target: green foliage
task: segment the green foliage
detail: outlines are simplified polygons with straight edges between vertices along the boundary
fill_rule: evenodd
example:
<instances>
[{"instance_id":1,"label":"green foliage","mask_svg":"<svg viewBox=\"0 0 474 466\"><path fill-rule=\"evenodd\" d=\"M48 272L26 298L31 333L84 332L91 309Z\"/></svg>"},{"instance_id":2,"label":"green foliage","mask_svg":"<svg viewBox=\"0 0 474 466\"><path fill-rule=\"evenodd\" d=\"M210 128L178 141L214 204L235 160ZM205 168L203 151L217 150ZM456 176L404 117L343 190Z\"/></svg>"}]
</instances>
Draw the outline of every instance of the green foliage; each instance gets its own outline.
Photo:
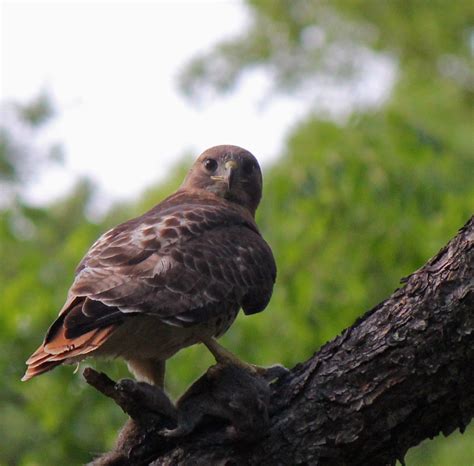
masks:
<instances>
[{"instance_id":1,"label":"green foliage","mask_svg":"<svg viewBox=\"0 0 474 466\"><path fill-rule=\"evenodd\" d=\"M62 157L61 147L57 144L39 148L36 138L37 134L54 116L55 110L47 93L42 92L33 101L27 104L18 104L11 102L1 102L0 109L0 185L2 197L0 199L0 209L12 202L15 197L19 195L21 188L50 163L60 161Z\"/></svg>"},{"instance_id":2,"label":"green foliage","mask_svg":"<svg viewBox=\"0 0 474 466\"><path fill-rule=\"evenodd\" d=\"M279 272L273 299L265 312L248 318L242 316L223 339L225 345L247 360L261 364L281 362L289 367L311 356L318 347L341 332L359 316L391 293L402 277L416 270L440 249L472 213L474 163L472 137L474 75L469 60L472 56L472 2L455 1L448 9L443 1L394 2L367 1L361 9L359 1L248 1L252 20L248 31L192 62L181 81L189 94L198 97L208 89L217 92L230 89L242 72L256 65L267 68L273 75L276 90L297 91L317 75L326 73L328 79L350 86L357 77L360 46L398 62L397 82L389 100L380 109L355 113L343 125L325 121L312 113L295 126L278 163L266 170L264 197L257 221L276 254ZM139 202L115 208L100 223L91 222L85 214L94 189L84 180L64 199L46 208L31 208L18 195L10 197L0 213L0 358L2 415L0 419L0 463L24 465L84 463L95 453L110 447L124 416L109 402L89 388L71 368L63 367L23 385L19 380L24 370L23 360L37 347L45 330L62 306L75 266L97 236L111 226L149 208L179 185L190 160L180 165L165 184L146 193ZM468 465L474 454L474 428L464 433L425 442L409 453L407 463L413 465ZM0 183L19 194L28 177L21 176L31 151L23 151L24 157L13 157L20 145L12 128L2 127L0 135ZM175 397L213 362L209 354L199 346L180 352L169 364L168 388ZM16 107L18 117L28 124L45 124L50 106L39 99L35 105ZM102 362L93 364L116 378L128 376L122 363ZM343 56L335 66L331 59L335 48L349 45L354 53ZM310 42L316 26L323 32L324 42Z\"/></svg>"}]
</instances>

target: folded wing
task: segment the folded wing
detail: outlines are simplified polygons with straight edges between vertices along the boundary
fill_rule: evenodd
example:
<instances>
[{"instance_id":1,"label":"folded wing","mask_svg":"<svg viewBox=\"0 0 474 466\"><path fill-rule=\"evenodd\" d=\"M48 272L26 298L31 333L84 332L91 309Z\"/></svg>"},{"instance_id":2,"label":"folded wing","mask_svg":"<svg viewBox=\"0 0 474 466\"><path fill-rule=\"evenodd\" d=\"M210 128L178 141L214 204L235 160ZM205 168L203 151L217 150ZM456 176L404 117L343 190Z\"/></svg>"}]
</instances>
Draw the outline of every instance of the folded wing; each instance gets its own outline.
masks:
<instances>
[{"instance_id":1,"label":"folded wing","mask_svg":"<svg viewBox=\"0 0 474 466\"><path fill-rule=\"evenodd\" d=\"M191 326L217 316L228 306L240 305L249 314L263 310L271 296L276 270L271 250L261 237L252 219L246 218L238 209L232 210L215 202L197 206L192 202L187 202L182 197L174 204L168 200L143 216L120 225L106 233L94 244L79 266L67 300L58 317L49 330L42 345L27 361L28 368L23 381L49 370L64 361L87 355L100 347L127 318L142 314L153 315L162 321L174 326Z\"/></svg>"}]
</instances>

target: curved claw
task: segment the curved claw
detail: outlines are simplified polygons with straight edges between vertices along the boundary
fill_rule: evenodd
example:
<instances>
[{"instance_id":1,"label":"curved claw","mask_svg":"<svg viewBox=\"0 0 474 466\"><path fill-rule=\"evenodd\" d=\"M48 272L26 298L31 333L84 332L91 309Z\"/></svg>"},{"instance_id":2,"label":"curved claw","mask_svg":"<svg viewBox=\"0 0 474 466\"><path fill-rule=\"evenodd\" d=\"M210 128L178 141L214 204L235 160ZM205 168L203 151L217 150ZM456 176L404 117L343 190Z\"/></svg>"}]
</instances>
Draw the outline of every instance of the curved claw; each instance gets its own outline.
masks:
<instances>
[{"instance_id":1,"label":"curved claw","mask_svg":"<svg viewBox=\"0 0 474 466\"><path fill-rule=\"evenodd\" d=\"M268 382L278 379L290 373L290 370L280 364L276 364L268 367L253 366L255 373L261 376Z\"/></svg>"}]
</instances>

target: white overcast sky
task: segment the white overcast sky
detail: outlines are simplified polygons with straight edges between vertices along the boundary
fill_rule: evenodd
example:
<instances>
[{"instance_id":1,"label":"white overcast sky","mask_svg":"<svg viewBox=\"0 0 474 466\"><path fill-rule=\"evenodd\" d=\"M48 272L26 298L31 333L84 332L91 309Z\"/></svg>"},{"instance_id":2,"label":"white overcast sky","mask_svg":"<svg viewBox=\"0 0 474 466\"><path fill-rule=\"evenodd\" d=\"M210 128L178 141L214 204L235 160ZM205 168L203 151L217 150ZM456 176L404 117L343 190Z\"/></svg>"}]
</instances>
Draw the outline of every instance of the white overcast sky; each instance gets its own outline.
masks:
<instances>
[{"instance_id":1,"label":"white overcast sky","mask_svg":"<svg viewBox=\"0 0 474 466\"><path fill-rule=\"evenodd\" d=\"M130 198L164 176L168 168L187 150L192 149L197 155L206 148L219 144L234 144L242 146L254 153L264 166L278 155L290 126L308 110L304 99L278 97L262 107L262 97L270 86L264 73L254 72L248 75L232 95L222 97L197 108L178 93L177 74L190 59L200 52L205 52L222 39L231 37L243 30L248 21L246 9L240 1L96 1L3 1L1 5L1 99L27 101L44 89L51 95L59 113L48 129L47 137L63 144L66 158L63 168L49 169L30 190L30 198L39 203L60 194L72 186L78 175L87 174L98 183L105 200ZM374 82L374 93L385 92L378 90ZM380 82L386 80L382 72Z\"/></svg>"},{"instance_id":2,"label":"white overcast sky","mask_svg":"<svg viewBox=\"0 0 474 466\"><path fill-rule=\"evenodd\" d=\"M98 2L31 2L13 1L2 3L2 52L1 88L2 98L28 101L42 89L48 90L59 110L59 115L48 129L48 137L63 143L66 159L64 168L49 170L31 192L34 200L41 201L68 189L78 174L87 174L99 183L105 197L126 198L136 194L164 175L168 167L187 150L194 150L196 154L213 145L227 143L240 145L250 150L263 162L275 156L279 150L285 130L298 112L298 102L280 99L267 106L259 105L266 86L264 75L255 75L243 82L236 93L197 108L178 93L177 74L194 55L207 50L220 39L232 36L242 30L247 20L245 9L240 1Z\"/></svg>"}]
</instances>

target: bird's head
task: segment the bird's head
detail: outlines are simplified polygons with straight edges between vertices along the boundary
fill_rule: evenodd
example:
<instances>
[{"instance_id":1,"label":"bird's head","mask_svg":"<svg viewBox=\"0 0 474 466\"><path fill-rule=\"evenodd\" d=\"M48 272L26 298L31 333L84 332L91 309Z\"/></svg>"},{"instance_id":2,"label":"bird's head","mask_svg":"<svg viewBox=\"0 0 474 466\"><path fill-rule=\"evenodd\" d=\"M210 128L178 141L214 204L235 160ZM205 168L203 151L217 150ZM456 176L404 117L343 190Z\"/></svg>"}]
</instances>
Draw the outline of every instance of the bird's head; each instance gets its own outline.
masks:
<instances>
[{"instance_id":1,"label":"bird's head","mask_svg":"<svg viewBox=\"0 0 474 466\"><path fill-rule=\"evenodd\" d=\"M256 158L248 151L237 146L228 145L214 146L202 153L196 161L185 179L181 188L190 189L202 189L247 208L254 216L262 195L262 174Z\"/></svg>"}]
</instances>

